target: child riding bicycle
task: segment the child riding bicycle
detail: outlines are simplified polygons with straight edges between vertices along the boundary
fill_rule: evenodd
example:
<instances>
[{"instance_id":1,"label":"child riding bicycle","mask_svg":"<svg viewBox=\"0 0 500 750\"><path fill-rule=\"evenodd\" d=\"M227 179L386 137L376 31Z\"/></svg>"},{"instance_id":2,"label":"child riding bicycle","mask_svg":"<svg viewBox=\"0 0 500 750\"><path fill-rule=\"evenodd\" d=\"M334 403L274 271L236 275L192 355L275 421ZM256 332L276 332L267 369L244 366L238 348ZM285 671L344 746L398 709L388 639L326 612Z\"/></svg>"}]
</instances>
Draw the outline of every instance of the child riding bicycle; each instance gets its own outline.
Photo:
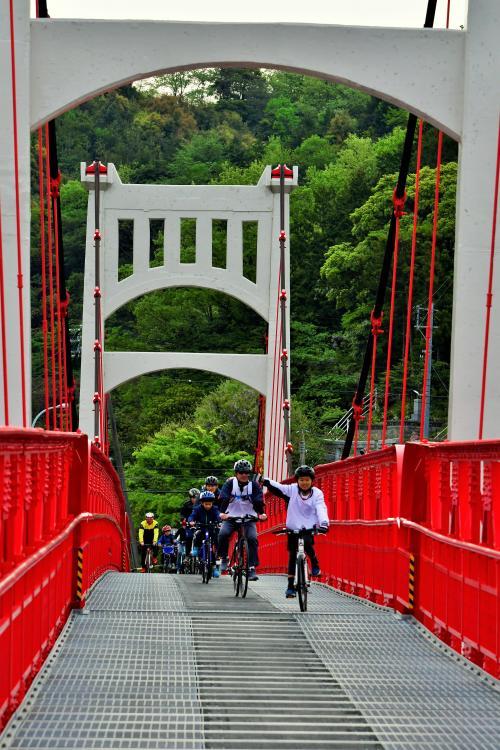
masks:
<instances>
[{"instance_id":1,"label":"child riding bicycle","mask_svg":"<svg viewBox=\"0 0 500 750\"><path fill-rule=\"evenodd\" d=\"M314 536L312 532L315 526L326 532L329 527L329 519L323 493L319 488L313 486L315 475L314 468L304 465L298 467L295 472L296 483L285 485L265 478L262 483L273 494L284 499L287 506L286 529L292 531L304 530L304 549L311 562L313 577L321 574L319 562L314 547ZM294 578L298 541L298 536L294 534L288 534L288 549L289 553L288 566L288 586L286 592L286 598L295 597Z\"/></svg>"},{"instance_id":2,"label":"child riding bicycle","mask_svg":"<svg viewBox=\"0 0 500 750\"><path fill-rule=\"evenodd\" d=\"M218 509L214 504L215 497L213 492L205 491L200 494L200 504L195 507L188 520L191 526L199 526L194 535L191 553L192 557L197 557L200 546L207 530L213 547L217 546L218 525L220 522L220 514ZM218 577L219 573L218 569L214 566L214 577Z\"/></svg>"},{"instance_id":3,"label":"child riding bicycle","mask_svg":"<svg viewBox=\"0 0 500 750\"><path fill-rule=\"evenodd\" d=\"M223 521L219 534L218 556L221 560L221 572L227 570L228 560L227 558L230 538L236 529L236 523L233 519L248 516L252 517L244 522L245 532L249 550L249 573L248 580L253 581L259 580L255 570L258 563L258 542L256 526L256 520L266 520L262 490L258 483L254 481L249 481L249 476L252 470L252 466L249 461L242 459L234 464L235 476L227 480L221 490L219 498L220 517Z\"/></svg>"},{"instance_id":4,"label":"child riding bicycle","mask_svg":"<svg viewBox=\"0 0 500 750\"><path fill-rule=\"evenodd\" d=\"M175 559L175 539L170 525L165 525L162 529L162 533L158 540L158 545L161 547L163 556L163 565L164 569L170 568Z\"/></svg>"}]
</instances>

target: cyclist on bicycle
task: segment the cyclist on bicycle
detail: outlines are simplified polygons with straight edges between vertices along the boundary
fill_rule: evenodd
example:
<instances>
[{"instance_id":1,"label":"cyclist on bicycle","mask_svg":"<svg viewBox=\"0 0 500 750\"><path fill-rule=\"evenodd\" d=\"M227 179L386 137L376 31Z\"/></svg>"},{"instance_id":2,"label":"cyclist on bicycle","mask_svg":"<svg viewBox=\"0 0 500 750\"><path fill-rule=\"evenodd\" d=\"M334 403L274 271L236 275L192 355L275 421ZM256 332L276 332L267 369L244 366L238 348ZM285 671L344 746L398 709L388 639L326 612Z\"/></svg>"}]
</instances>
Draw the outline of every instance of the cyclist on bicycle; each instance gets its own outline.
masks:
<instances>
[{"instance_id":1,"label":"cyclist on bicycle","mask_svg":"<svg viewBox=\"0 0 500 750\"><path fill-rule=\"evenodd\" d=\"M219 482L217 478L213 475L208 475L205 481L204 488L205 491L213 492L215 499L215 504L218 505L218 500L220 495Z\"/></svg>"},{"instance_id":2,"label":"cyclist on bicycle","mask_svg":"<svg viewBox=\"0 0 500 750\"><path fill-rule=\"evenodd\" d=\"M266 520L262 490L257 482L248 480L253 467L249 461L242 459L234 464L235 476L227 480L221 489L219 501L220 516L223 521L219 534L218 556L221 560L221 572L227 571L228 561L227 557L230 539L236 528L236 522L231 519L247 516L252 516L252 518L244 522L246 538L248 542L249 554L249 573L248 580L253 581L259 580L255 570L258 565L258 542L256 526L256 520Z\"/></svg>"},{"instance_id":3,"label":"cyclist on bicycle","mask_svg":"<svg viewBox=\"0 0 500 750\"><path fill-rule=\"evenodd\" d=\"M165 525L162 529L162 533L158 540L158 545L161 546L164 559L168 555L170 555L170 559L173 560L174 553L174 549L175 542L174 537L171 526Z\"/></svg>"},{"instance_id":4,"label":"cyclist on bicycle","mask_svg":"<svg viewBox=\"0 0 500 750\"><path fill-rule=\"evenodd\" d=\"M213 492L203 491L200 496L200 504L195 507L189 519L189 523L193 526L198 525L199 527L194 535L191 555L196 558L207 528L212 545L217 546L218 526L220 522L220 514L218 509L214 504L215 498ZM214 567L214 577L218 577L219 573L218 568Z\"/></svg>"},{"instance_id":5,"label":"cyclist on bicycle","mask_svg":"<svg viewBox=\"0 0 500 750\"><path fill-rule=\"evenodd\" d=\"M192 512L194 508L199 502L200 491L195 488L191 488L188 492L188 498L180 509L180 513L181 519L188 519Z\"/></svg>"},{"instance_id":6,"label":"cyclist on bicycle","mask_svg":"<svg viewBox=\"0 0 500 750\"><path fill-rule=\"evenodd\" d=\"M180 572L183 559L188 553L187 548L189 545L189 552L190 552L192 541L192 530L187 528L187 520L182 518L181 524L175 535L174 540L177 545L177 572Z\"/></svg>"},{"instance_id":7,"label":"cyclist on bicycle","mask_svg":"<svg viewBox=\"0 0 500 750\"><path fill-rule=\"evenodd\" d=\"M267 479L263 479L263 485L269 489L271 493L285 500L287 507L286 528L291 531L305 530L310 532L304 534L304 548L311 561L313 577L321 574L320 566L314 547L314 538L312 531L313 527L318 527L325 532L329 529L329 519L323 493L319 488L313 486L315 475L314 468L304 465L298 467L295 472L296 483L286 485ZM295 597L294 580L295 566L298 543L298 537L294 534L288 534L288 549L289 553L288 568L288 586L286 592L286 598Z\"/></svg>"},{"instance_id":8,"label":"cyclist on bicycle","mask_svg":"<svg viewBox=\"0 0 500 750\"><path fill-rule=\"evenodd\" d=\"M145 560L148 547L152 547L153 557L153 564L156 564L157 560L157 545L159 534L159 526L152 512L147 512L145 515L145 519L141 522L138 533L138 540L141 547L141 554L142 572L145 572Z\"/></svg>"}]
</instances>

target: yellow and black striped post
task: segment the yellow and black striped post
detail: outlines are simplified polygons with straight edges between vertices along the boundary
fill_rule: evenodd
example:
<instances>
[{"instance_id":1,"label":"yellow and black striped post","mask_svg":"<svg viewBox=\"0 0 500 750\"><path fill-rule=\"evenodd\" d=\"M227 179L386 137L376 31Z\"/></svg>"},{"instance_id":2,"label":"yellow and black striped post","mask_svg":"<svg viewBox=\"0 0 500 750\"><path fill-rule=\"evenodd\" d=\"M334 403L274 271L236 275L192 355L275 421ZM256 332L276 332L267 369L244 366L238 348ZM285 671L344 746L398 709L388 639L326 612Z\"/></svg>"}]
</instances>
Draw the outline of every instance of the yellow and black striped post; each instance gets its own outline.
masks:
<instances>
[{"instance_id":1,"label":"yellow and black striped post","mask_svg":"<svg viewBox=\"0 0 500 750\"><path fill-rule=\"evenodd\" d=\"M77 606L81 607L84 605L83 584L83 549L78 547L77 552L77 565L76 588L76 594Z\"/></svg>"},{"instance_id":2,"label":"yellow and black striped post","mask_svg":"<svg viewBox=\"0 0 500 750\"><path fill-rule=\"evenodd\" d=\"M412 610L414 606L415 580L415 558L413 554L410 554L409 559L409 576L408 603L409 601L408 609Z\"/></svg>"}]
</instances>

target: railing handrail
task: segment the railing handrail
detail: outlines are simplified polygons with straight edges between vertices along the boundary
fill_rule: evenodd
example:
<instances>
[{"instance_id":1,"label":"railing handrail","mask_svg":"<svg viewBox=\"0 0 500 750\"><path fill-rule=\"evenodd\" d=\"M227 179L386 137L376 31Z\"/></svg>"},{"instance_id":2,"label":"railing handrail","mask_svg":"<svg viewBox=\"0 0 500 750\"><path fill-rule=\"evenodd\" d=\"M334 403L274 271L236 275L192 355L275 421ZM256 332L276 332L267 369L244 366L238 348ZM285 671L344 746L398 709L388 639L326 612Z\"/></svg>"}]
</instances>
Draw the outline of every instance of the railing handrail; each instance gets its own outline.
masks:
<instances>
[{"instance_id":1,"label":"railing handrail","mask_svg":"<svg viewBox=\"0 0 500 750\"><path fill-rule=\"evenodd\" d=\"M0 597L4 594L14 585L32 568L71 535L75 528L84 521L89 522L93 520L104 520L114 525L120 533L123 542L125 541L122 530L115 519L105 514L95 514L88 512L83 512L77 516L65 527L63 531L38 550L8 573L4 578L0 579Z\"/></svg>"}]
</instances>

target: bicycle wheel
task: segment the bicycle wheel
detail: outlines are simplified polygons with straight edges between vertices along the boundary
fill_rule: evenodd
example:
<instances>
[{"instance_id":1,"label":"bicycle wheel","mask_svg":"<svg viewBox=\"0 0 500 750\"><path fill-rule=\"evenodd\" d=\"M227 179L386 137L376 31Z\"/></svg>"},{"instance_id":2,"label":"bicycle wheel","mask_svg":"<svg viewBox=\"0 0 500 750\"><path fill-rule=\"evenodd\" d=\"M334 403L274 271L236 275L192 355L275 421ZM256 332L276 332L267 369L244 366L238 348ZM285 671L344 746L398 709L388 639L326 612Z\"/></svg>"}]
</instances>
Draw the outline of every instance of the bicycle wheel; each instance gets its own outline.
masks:
<instances>
[{"instance_id":1,"label":"bicycle wheel","mask_svg":"<svg viewBox=\"0 0 500 750\"><path fill-rule=\"evenodd\" d=\"M206 560L206 546L204 540L199 549L199 571L201 574L203 584L206 583L206 571L207 567Z\"/></svg>"},{"instance_id":2,"label":"bicycle wheel","mask_svg":"<svg viewBox=\"0 0 500 750\"><path fill-rule=\"evenodd\" d=\"M297 561L297 590L299 602L300 610L303 612L307 611L307 597L308 591L305 572L305 567L306 563L304 558L300 557Z\"/></svg>"},{"instance_id":3,"label":"bicycle wheel","mask_svg":"<svg viewBox=\"0 0 500 750\"><path fill-rule=\"evenodd\" d=\"M240 557L239 544L240 543L236 542L233 551L230 564L232 573L234 591L235 597L239 596L240 591L242 587L242 569Z\"/></svg>"},{"instance_id":4,"label":"bicycle wheel","mask_svg":"<svg viewBox=\"0 0 500 750\"><path fill-rule=\"evenodd\" d=\"M152 554L151 549L148 549L146 556L145 563L146 573L151 573L152 571Z\"/></svg>"},{"instance_id":5,"label":"bicycle wheel","mask_svg":"<svg viewBox=\"0 0 500 750\"><path fill-rule=\"evenodd\" d=\"M171 556L168 552L167 554L164 563L165 567L164 571L165 573L169 573L171 569L171 566L172 560Z\"/></svg>"},{"instance_id":6,"label":"bicycle wheel","mask_svg":"<svg viewBox=\"0 0 500 750\"><path fill-rule=\"evenodd\" d=\"M241 586L241 594L242 598L245 598L247 593L248 587L249 565L249 552L247 539L243 538L240 542L241 571L241 577L242 581Z\"/></svg>"}]
</instances>

